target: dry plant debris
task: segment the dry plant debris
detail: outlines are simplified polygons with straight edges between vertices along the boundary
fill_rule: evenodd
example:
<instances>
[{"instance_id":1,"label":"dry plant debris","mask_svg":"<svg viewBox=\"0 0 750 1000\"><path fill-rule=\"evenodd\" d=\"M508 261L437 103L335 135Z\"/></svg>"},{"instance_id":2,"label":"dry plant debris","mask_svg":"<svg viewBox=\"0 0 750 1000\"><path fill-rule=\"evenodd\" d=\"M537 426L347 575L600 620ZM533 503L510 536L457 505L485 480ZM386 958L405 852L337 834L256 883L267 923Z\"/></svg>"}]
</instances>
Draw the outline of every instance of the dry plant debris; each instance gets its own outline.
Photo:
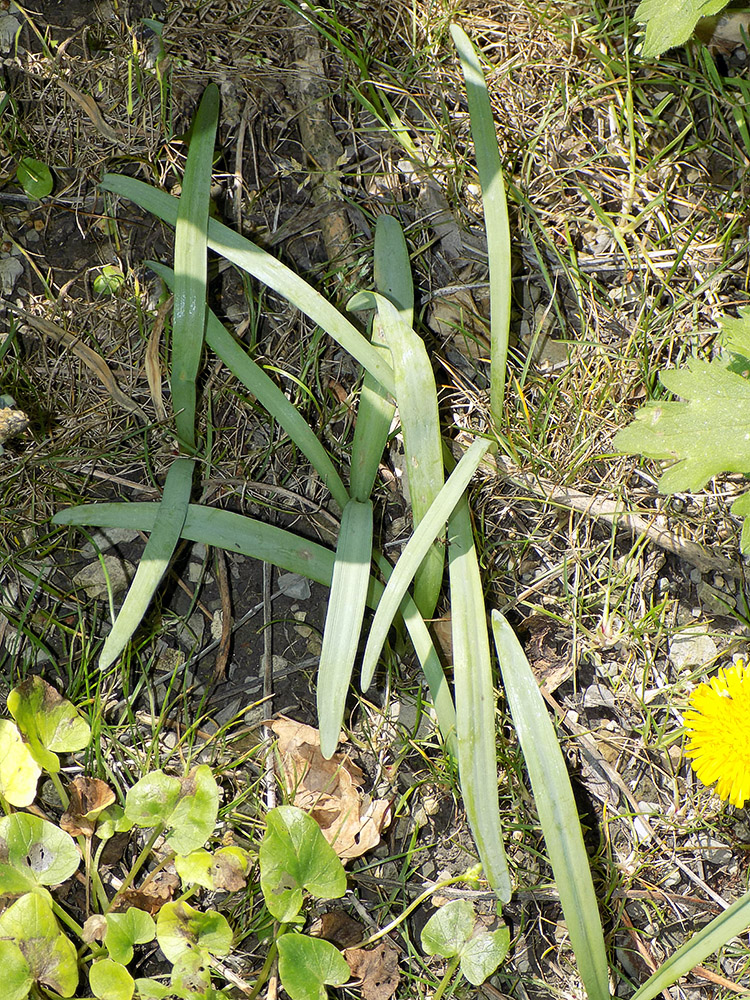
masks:
<instances>
[{"instance_id":1,"label":"dry plant debris","mask_svg":"<svg viewBox=\"0 0 750 1000\"><path fill-rule=\"evenodd\" d=\"M289 801L315 818L328 841L342 860L347 861L360 856L378 845L382 831L390 820L391 804L385 800L373 799L363 792L364 775L347 753L337 752L329 760L321 756L319 730L283 717L274 721L270 727L277 736L283 782Z\"/></svg>"}]
</instances>

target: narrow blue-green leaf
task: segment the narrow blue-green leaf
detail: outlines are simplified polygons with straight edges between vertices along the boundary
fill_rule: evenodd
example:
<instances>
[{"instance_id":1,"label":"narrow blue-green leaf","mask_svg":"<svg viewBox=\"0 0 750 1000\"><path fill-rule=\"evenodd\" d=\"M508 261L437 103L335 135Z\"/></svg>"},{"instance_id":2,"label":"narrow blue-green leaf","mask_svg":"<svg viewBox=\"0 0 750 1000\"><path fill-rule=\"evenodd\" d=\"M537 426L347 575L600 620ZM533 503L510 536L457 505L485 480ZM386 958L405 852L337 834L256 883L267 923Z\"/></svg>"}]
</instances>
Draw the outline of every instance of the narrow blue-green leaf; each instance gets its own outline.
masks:
<instances>
[{"instance_id":1,"label":"narrow blue-green leaf","mask_svg":"<svg viewBox=\"0 0 750 1000\"><path fill-rule=\"evenodd\" d=\"M396 387L396 396L404 441L407 475L414 525L419 524L444 483L442 447L436 385L430 361L422 339L403 322L396 307L384 296L375 294L377 309L391 353ZM425 619L432 617L441 590L445 557L443 546L433 543L415 577L414 600Z\"/></svg>"},{"instance_id":2,"label":"narrow blue-green leaf","mask_svg":"<svg viewBox=\"0 0 750 1000\"><path fill-rule=\"evenodd\" d=\"M295 535L285 530L230 511L189 504L181 537L265 561L291 572L296 572L329 587L333 568L334 553L318 544ZM129 503L91 503L69 508L54 515L53 522L59 525L85 525L105 528L114 526L152 532L160 504L154 503L133 502ZM375 581L378 597L383 587Z\"/></svg>"},{"instance_id":3,"label":"narrow blue-green leaf","mask_svg":"<svg viewBox=\"0 0 750 1000\"><path fill-rule=\"evenodd\" d=\"M344 715L346 700L360 637L369 583L372 552L373 510L371 501L350 500L343 512L332 576L331 588L325 622L317 681L317 709L321 750L324 757L330 758L336 750Z\"/></svg>"},{"instance_id":4,"label":"narrow blue-green leaf","mask_svg":"<svg viewBox=\"0 0 750 1000\"><path fill-rule=\"evenodd\" d=\"M388 439L395 409L388 395L381 385L369 372L365 371L357 411L357 416L351 456L350 479L350 488L353 498L362 501L367 500L371 494ZM380 320L375 315L372 330L372 345L390 361L391 355L385 341Z\"/></svg>"},{"instance_id":5,"label":"narrow blue-green leaf","mask_svg":"<svg viewBox=\"0 0 750 1000\"><path fill-rule=\"evenodd\" d=\"M370 496L389 435L395 409L382 386L366 371L358 407L352 451L350 481L351 493L356 499L365 500ZM377 219L374 248L374 276L377 289L394 304L403 320L411 327L413 311L413 286L408 253L402 230L397 220L382 214ZM376 350L382 352L390 366L391 358L379 316L374 316L372 330L372 343Z\"/></svg>"},{"instance_id":6,"label":"narrow blue-green leaf","mask_svg":"<svg viewBox=\"0 0 750 1000\"><path fill-rule=\"evenodd\" d=\"M181 535L186 518L190 496L194 463L191 459L179 458L172 463L167 475L161 502L156 505L157 509L150 535L127 595L104 645L99 662L99 668L103 670L109 667L118 657L142 620L155 592L165 573Z\"/></svg>"},{"instance_id":7,"label":"narrow blue-green leaf","mask_svg":"<svg viewBox=\"0 0 750 1000\"><path fill-rule=\"evenodd\" d=\"M191 449L195 447L196 382L204 338L207 290L207 235L212 167L219 106L219 89L214 83L208 83L193 122L176 222L174 259L175 273L171 366L172 405L175 412L178 437Z\"/></svg>"},{"instance_id":8,"label":"narrow blue-green leaf","mask_svg":"<svg viewBox=\"0 0 750 1000\"><path fill-rule=\"evenodd\" d=\"M389 299L399 312L400 317L405 324L412 327L413 319L414 293L409 254L402 227L396 218L384 214L377 217L374 245L374 278L377 291Z\"/></svg>"},{"instance_id":9,"label":"narrow blue-green leaf","mask_svg":"<svg viewBox=\"0 0 750 1000\"><path fill-rule=\"evenodd\" d=\"M462 497L449 521L448 542L453 656L459 774L468 819L487 879L501 901L507 902L512 894L504 847L499 806L495 722L495 701L483 589L478 564L468 503Z\"/></svg>"},{"instance_id":10,"label":"narrow blue-green leaf","mask_svg":"<svg viewBox=\"0 0 750 1000\"><path fill-rule=\"evenodd\" d=\"M458 52L466 84L472 134L482 195L488 250L490 295L491 365L490 407L496 430L502 428L511 303L511 261L510 238L506 195L498 146L491 106L484 76L474 48L466 33L454 23L450 28L452 38Z\"/></svg>"},{"instance_id":11,"label":"narrow blue-green leaf","mask_svg":"<svg viewBox=\"0 0 750 1000\"><path fill-rule=\"evenodd\" d=\"M208 246L271 288L308 316L344 348L392 394L395 390L393 373L389 365L370 343L332 304L289 268L245 238L210 218L208 226ZM105 174L100 185L103 189L130 199L168 224L175 225L177 216L177 200L168 194L133 178L115 174Z\"/></svg>"},{"instance_id":12,"label":"narrow blue-green leaf","mask_svg":"<svg viewBox=\"0 0 750 1000\"><path fill-rule=\"evenodd\" d=\"M511 627L499 612L492 611L492 629L508 702L525 760L548 853L579 972L589 1000L609 1000L607 960L598 906L572 788L558 740L527 658Z\"/></svg>"},{"instance_id":13,"label":"narrow blue-green leaf","mask_svg":"<svg viewBox=\"0 0 750 1000\"><path fill-rule=\"evenodd\" d=\"M632 1000L651 1000L672 985L735 937L743 934L750 925L750 893L746 893L697 933L660 966L657 970L633 995Z\"/></svg>"},{"instance_id":14,"label":"narrow blue-green leaf","mask_svg":"<svg viewBox=\"0 0 750 1000\"><path fill-rule=\"evenodd\" d=\"M249 390L285 431L315 469L339 506L343 510L350 497L327 452L299 411L286 397L283 392L257 363L252 360L243 348L227 331L213 311L209 309L207 314L206 331L206 343ZM168 287L173 288L174 271L156 262L149 262L149 267L164 280Z\"/></svg>"},{"instance_id":15,"label":"narrow blue-green leaf","mask_svg":"<svg viewBox=\"0 0 750 1000\"><path fill-rule=\"evenodd\" d=\"M409 585L433 542L443 531L446 523L465 491L479 464L491 445L488 441L477 438L467 450L412 535L398 560L380 601L370 628L363 659L361 685L364 691L369 687L384 643L391 625Z\"/></svg>"}]
</instances>

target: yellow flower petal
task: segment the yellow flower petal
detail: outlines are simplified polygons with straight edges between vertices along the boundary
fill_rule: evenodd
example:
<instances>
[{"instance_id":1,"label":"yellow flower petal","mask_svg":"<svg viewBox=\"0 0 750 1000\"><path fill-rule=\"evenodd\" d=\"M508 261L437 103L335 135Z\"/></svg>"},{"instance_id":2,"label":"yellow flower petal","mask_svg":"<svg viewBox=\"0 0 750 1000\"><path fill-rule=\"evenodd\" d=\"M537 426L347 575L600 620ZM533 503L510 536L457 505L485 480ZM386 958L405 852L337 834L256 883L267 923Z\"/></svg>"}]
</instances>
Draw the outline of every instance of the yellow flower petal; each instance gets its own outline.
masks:
<instances>
[{"instance_id":1,"label":"yellow flower petal","mask_svg":"<svg viewBox=\"0 0 750 1000\"><path fill-rule=\"evenodd\" d=\"M686 712L684 720L688 738L685 754L692 759L692 766L702 784L710 785L717 781L716 793L734 806L742 807L750 797L750 670L743 660L738 660L731 668L720 669L710 681L697 687L690 697L690 709Z\"/></svg>"}]
</instances>

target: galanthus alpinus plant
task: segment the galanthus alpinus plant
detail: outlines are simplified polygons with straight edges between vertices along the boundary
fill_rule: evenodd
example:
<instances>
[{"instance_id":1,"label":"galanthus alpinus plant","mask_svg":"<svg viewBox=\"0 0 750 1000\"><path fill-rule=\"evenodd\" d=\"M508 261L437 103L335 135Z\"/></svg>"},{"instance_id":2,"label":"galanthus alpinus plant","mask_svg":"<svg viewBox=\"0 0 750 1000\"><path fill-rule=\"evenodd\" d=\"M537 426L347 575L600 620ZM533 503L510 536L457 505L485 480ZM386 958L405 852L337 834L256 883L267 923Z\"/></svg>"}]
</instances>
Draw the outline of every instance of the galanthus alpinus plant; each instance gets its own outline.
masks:
<instances>
[{"instance_id":1,"label":"galanthus alpinus plant","mask_svg":"<svg viewBox=\"0 0 750 1000\"><path fill-rule=\"evenodd\" d=\"M348 883L342 863L313 818L292 805L282 805L267 813L265 833L258 849L240 847L224 830L219 848L205 849L215 835L220 791L210 768L202 763L179 777L155 769L128 788L122 805L106 781L78 775L67 788L61 781L59 753L84 750L91 738L90 726L76 708L40 677L32 677L10 692L7 705L14 720L0 719L0 861L0 965L3 1000L24 1000L26 996L73 997L85 981L97 1000L218 1000L227 982L223 959L232 953L235 936L224 914L189 902L202 889L227 895L243 890L257 861L267 915L257 918L261 928L276 920L262 968L251 985L232 974L230 982L254 998L266 984L276 958L280 980L290 1000L326 1000L326 985L341 986L351 978L350 967L340 950L328 941L304 933L306 896L327 900L343 897ZM473 907L463 901L458 914L451 903L429 920L422 937L426 953L452 957L439 991L444 990L457 968L474 984L493 973L509 948L507 927L491 932L476 927ZM128 836L138 851L123 880L106 875L102 853L115 833ZM39 779L46 772L61 798L56 822L25 810L34 807ZM130 970L156 940L170 970L162 978L134 976ZM169 900L148 888L163 869L174 869L183 887L178 899ZM398 919L356 949L359 958L363 948L391 931L430 896L432 889L420 896ZM472 872L439 883L436 889L477 876ZM59 885L67 891L51 893Z\"/></svg>"},{"instance_id":2,"label":"galanthus alpinus plant","mask_svg":"<svg viewBox=\"0 0 750 1000\"><path fill-rule=\"evenodd\" d=\"M322 750L329 758L336 749L367 605L380 608L380 642L370 644L361 684L367 689L392 620L403 620L425 675L447 751L456 757L467 814L487 879L501 900L508 900L511 890L499 814L492 673L483 591L465 489L491 443L478 436L456 466L442 439L435 378L425 344L412 327L414 297L407 247L398 221L384 216L377 222L375 245L375 292L355 299L352 308L375 307L371 341L317 291L269 254L208 216L210 180L218 112L218 88L207 87L192 127L181 197L176 199L133 178L107 174L103 189L131 199L175 227L175 269L150 265L175 290L171 357L172 399L180 454L169 467L159 504L92 504L59 513L54 519L58 524L136 527L151 533L135 577L102 650L99 667L106 669L115 663L138 626L168 566L180 537L246 554L319 581L331 588L317 682L318 711ZM271 525L231 512L189 503L200 444L196 434L196 381L205 341L283 428L315 469L342 513L336 553ZM322 327L361 364L364 374L347 487L324 448L281 390L230 335L206 305L206 258L207 246L270 287ZM507 215L498 150L486 91L477 58L463 31L453 32L464 68L485 189L493 303L493 407L494 423L501 425L510 280ZM374 510L370 498L397 404L406 453L415 535L399 562L398 575L373 545ZM448 525L454 680L452 692L424 620L433 614L441 589L447 548L441 543Z\"/></svg>"}]
</instances>

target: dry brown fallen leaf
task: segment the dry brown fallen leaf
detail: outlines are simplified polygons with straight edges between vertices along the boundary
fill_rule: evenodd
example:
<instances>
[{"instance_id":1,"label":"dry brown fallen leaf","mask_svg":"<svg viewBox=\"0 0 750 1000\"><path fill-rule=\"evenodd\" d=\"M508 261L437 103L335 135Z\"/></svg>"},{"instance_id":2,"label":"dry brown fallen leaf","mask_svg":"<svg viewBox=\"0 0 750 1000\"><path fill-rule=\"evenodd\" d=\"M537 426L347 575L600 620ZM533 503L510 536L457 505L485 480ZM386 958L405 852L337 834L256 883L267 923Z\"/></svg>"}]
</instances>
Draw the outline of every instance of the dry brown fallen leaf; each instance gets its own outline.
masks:
<instances>
[{"instance_id":1,"label":"dry brown fallen leaf","mask_svg":"<svg viewBox=\"0 0 750 1000\"><path fill-rule=\"evenodd\" d=\"M359 857L379 843L381 832L390 820L390 802L383 800L374 800L362 791L365 776L346 754L337 753L328 761L321 755L318 729L281 717L270 725L277 738L281 765L281 776L291 803L309 813L318 823L325 837L343 861Z\"/></svg>"},{"instance_id":2,"label":"dry brown fallen leaf","mask_svg":"<svg viewBox=\"0 0 750 1000\"><path fill-rule=\"evenodd\" d=\"M400 974L398 966L398 952L391 942L385 940L371 949L349 949L344 951L344 956L353 976L361 980L359 987L364 1000L389 1000L395 993L400 981Z\"/></svg>"},{"instance_id":3,"label":"dry brown fallen leaf","mask_svg":"<svg viewBox=\"0 0 750 1000\"><path fill-rule=\"evenodd\" d=\"M103 809L115 802L115 794L108 784L100 779L78 776L69 784L70 801L67 809L60 819L60 825L63 830L74 837L80 836L91 837L94 831L97 816Z\"/></svg>"}]
</instances>

